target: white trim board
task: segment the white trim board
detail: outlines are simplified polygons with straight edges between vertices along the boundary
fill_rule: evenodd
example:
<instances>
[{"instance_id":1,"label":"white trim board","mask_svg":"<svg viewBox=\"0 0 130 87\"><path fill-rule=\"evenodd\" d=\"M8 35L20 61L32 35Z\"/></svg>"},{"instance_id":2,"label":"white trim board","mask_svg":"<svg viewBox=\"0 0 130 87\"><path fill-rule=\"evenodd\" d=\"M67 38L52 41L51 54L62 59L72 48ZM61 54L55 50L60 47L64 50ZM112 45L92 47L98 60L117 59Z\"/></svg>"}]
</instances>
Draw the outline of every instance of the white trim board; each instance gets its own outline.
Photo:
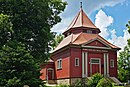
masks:
<instances>
[{"instance_id":1,"label":"white trim board","mask_svg":"<svg viewBox=\"0 0 130 87\"><path fill-rule=\"evenodd\" d=\"M88 53L86 52L82 52L82 77L87 77L88 75ZM85 72L85 70L86 70L86 71Z\"/></svg>"}]
</instances>

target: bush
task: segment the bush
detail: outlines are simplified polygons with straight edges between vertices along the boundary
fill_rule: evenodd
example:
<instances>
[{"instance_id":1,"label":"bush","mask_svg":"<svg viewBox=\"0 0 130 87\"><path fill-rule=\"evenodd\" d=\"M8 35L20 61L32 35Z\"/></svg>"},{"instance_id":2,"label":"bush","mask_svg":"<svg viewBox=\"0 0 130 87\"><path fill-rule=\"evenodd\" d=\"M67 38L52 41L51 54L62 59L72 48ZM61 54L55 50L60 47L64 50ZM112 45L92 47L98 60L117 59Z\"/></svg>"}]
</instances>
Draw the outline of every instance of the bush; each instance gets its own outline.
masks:
<instances>
[{"instance_id":1,"label":"bush","mask_svg":"<svg viewBox=\"0 0 130 87\"><path fill-rule=\"evenodd\" d=\"M125 69L121 68L119 69L117 70L119 70L118 73L118 79L123 82L127 82L129 73L129 71Z\"/></svg>"},{"instance_id":2,"label":"bush","mask_svg":"<svg viewBox=\"0 0 130 87\"><path fill-rule=\"evenodd\" d=\"M98 83L96 87L114 87L111 82L108 78L102 78Z\"/></svg>"},{"instance_id":3,"label":"bush","mask_svg":"<svg viewBox=\"0 0 130 87\"><path fill-rule=\"evenodd\" d=\"M91 77L91 80L88 80L88 84L87 82L88 86L89 87L96 87L100 79L104 78L103 77L101 74L97 73L95 74Z\"/></svg>"},{"instance_id":4,"label":"bush","mask_svg":"<svg viewBox=\"0 0 130 87\"><path fill-rule=\"evenodd\" d=\"M80 79L82 80L76 80L74 84L69 87L83 87L83 86L87 87L87 79L85 78Z\"/></svg>"}]
</instances>

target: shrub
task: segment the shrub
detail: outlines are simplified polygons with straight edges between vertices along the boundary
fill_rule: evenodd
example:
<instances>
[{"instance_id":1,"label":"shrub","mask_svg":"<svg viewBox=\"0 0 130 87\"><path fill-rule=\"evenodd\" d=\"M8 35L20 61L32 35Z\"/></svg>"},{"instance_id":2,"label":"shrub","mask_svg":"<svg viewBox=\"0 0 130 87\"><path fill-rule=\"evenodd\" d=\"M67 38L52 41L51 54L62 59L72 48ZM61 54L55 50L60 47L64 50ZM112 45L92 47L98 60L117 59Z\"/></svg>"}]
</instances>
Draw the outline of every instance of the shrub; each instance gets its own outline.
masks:
<instances>
[{"instance_id":1,"label":"shrub","mask_svg":"<svg viewBox=\"0 0 130 87\"><path fill-rule=\"evenodd\" d=\"M127 82L129 73L129 71L125 69L121 68L119 69L118 70L118 79L123 82Z\"/></svg>"},{"instance_id":2,"label":"shrub","mask_svg":"<svg viewBox=\"0 0 130 87\"><path fill-rule=\"evenodd\" d=\"M103 77L101 74L97 73L93 75L90 80L89 79L87 85L88 83L88 87L96 87L100 79L104 78Z\"/></svg>"},{"instance_id":3,"label":"shrub","mask_svg":"<svg viewBox=\"0 0 130 87\"><path fill-rule=\"evenodd\" d=\"M114 87L111 82L108 78L102 78L98 83L96 87Z\"/></svg>"},{"instance_id":4,"label":"shrub","mask_svg":"<svg viewBox=\"0 0 130 87\"><path fill-rule=\"evenodd\" d=\"M81 80L76 80L74 84L69 87L83 87L83 86L87 87L87 82L86 78L82 78Z\"/></svg>"}]
</instances>

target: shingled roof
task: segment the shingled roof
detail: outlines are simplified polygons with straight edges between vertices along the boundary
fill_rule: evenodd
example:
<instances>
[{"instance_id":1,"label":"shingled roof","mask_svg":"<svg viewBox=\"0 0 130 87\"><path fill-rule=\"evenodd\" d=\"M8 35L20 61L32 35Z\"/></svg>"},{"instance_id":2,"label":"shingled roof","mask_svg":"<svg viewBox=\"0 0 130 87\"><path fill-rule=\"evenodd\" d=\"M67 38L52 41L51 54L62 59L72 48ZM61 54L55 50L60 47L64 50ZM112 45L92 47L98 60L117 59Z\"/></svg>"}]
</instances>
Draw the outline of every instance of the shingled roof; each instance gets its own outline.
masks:
<instances>
[{"instance_id":1,"label":"shingled roof","mask_svg":"<svg viewBox=\"0 0 130 87\"><path fill-rule=\"evenodd\" d=\"M74 19L73 20L69 26L64 33L70 29L80 27L86 27L86 29L89 28L98 29L100 31L92 22L85 13L82 8L81 9Z\"/></svg>"},{"instance_id":2,"label":"shingled roof","mask_svg":"<svg viewBox=\"0 0 130 87\"><path fill-rule=\"evenodd\" d=\"M77 34L72 34L63 39L59 45L57 46L53 52L54 52L66 46L71 44L72 45L81 45L85 43L89 42L93 40L98 39L109 46L113 49L120 49L120 48L110 43L99 35L97 34L90 34L84 33L81 33Z\"/></svg>"}]
</instances>

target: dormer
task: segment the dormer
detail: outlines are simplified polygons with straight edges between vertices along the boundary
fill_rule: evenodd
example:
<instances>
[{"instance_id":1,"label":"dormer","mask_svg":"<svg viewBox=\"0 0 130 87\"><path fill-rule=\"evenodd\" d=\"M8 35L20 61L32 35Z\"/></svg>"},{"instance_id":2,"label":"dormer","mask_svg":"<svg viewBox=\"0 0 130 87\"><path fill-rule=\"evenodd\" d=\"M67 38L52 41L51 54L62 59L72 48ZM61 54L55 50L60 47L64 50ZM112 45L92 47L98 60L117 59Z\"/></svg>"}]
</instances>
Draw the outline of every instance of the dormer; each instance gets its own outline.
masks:
<instances>
[{"instance_id":1,"label":"dormer","mask_svg":"<svg viewBox=\"0 0 130 87\"><path fill-rule=\"evenodd\" d=\"M81 32L85 33L94 34L99 34L100 32L99 28L96 27L88 17L85 13L82 8L81 8L79 12L73 20L65 32L63 32L63 33L65 37L73 33L74 34L81 33Z\"/></svg>"}]
</instances>

